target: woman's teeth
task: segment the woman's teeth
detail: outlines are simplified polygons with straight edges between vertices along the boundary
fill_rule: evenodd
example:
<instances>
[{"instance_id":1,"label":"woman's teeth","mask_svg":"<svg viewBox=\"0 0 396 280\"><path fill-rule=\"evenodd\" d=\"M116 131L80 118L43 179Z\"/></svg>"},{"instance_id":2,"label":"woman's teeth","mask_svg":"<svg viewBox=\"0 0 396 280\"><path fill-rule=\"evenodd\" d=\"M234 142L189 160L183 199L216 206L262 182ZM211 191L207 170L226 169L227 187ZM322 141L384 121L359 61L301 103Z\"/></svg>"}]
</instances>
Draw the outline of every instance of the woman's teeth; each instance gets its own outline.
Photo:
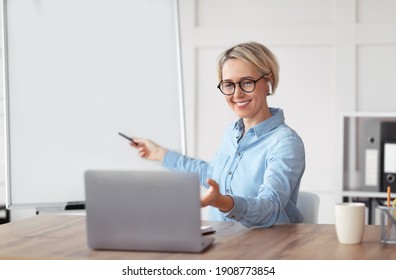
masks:
<instances>
[{"instance_id":1,"label":"woman's teeth","mask_svg":"<svg viewBox=\"0 0 396 280\"><path fill-rule=\"evenodd\" d=\"M244 101L242 102L234 102L238 105L236 106L243 106L247 105L250 101Z\"/></svg>"}]
</instances>

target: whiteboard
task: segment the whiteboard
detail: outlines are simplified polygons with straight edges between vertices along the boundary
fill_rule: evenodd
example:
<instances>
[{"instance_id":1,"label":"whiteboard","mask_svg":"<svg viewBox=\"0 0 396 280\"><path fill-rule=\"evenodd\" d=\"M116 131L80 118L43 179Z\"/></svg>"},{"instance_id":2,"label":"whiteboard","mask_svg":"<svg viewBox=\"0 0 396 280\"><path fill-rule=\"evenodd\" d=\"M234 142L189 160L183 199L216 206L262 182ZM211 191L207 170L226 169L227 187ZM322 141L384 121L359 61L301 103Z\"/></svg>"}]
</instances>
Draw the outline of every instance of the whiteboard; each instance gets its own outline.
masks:
<instances>
[{"instance_id":1,"label":"whiteboard","mask_svg":"<svg viewBox=\"0 0 396 280\"><path fill-rule=\"evenodd\" d=\"M83 173L91 169L136 170L153 170L162 168L159 163L141 159L125 139L119 136L118 131L133 137L149 138L168 148L183 152L184 138L180 53L177 4L177 0L3 0L3 50L5 86L4 90L7 162L6 167L7 207L54 207L72 201L81 201L85 199Z\"/></svg>"}]
</instances>

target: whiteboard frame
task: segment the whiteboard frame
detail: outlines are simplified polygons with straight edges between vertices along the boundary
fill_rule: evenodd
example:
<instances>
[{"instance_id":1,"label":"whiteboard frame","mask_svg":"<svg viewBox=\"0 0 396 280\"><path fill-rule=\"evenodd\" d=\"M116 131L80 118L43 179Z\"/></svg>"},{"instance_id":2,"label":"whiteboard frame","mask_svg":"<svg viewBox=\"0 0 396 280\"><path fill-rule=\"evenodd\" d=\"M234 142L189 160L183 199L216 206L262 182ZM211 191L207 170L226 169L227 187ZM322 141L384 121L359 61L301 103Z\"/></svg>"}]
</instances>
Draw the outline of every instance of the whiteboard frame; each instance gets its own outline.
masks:
<instances>
[{"instance_id":1,"label":"whiteboard frame","mask_svg":"<svg viewBox=\"0 0 396 280\"><path fill-rule=\"evenodd\" d=\"M57 203L37 203L31 204L17 203L13 203L11 187L12 188L10 164L11 160L11 148L10 133L9 86L8 52L8 46L7 5L7 0L1 0L2 26L2 37L3 79L3 88L4 124L5 156L5 176L6 198L6 208L9 209L32 208L41 209L47 209L56 211L60 209L62 210L66 207L67 202L61 204ZM180 27L179 0L173 0L175 32L177 67L179 110L181 150L182 154L186 154L186 138L185 115L184 90L183 79L182 54L181 45Z\"/></svg>"}]
</instances>

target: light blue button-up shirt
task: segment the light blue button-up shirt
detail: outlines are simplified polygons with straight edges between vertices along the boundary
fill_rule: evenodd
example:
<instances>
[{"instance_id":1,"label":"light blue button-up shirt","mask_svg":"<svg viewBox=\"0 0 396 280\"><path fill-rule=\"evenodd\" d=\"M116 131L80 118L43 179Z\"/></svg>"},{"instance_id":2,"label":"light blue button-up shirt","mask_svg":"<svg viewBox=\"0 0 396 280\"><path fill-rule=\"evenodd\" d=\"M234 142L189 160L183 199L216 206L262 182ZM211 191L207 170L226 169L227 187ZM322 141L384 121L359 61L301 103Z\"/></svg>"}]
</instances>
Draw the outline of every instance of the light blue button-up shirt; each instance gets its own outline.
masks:
<instances>
[{"instance_id":1,"label":"light blue button-up shirt","mask_svg":"<svg viewBox=\"0 0 396 280\"><path fill-rule=\"evenodd\" d=\"M168 151L163 162L163 166L169 169L181 172L194 172L200 174L200 183L206 187L210 187L206 183L207 178L212 178L219 184L221 194L230 195L234 200L234 207L230 212L225 213L211 206L209 210L209 219L221 221L237 221L248 227L256 226L269 227L276 223L293 223L302 222L303 217L296 205L300 182L305 169L305 154L303 142L297 133L285 124L283 110L276 108L269 108L273 116L251 128L243 135L244 125L241 119L234 124L229 126L225 131L220 148L211 162L207 162L182 155L173 151Z\"/></svg>"}]
</instances>

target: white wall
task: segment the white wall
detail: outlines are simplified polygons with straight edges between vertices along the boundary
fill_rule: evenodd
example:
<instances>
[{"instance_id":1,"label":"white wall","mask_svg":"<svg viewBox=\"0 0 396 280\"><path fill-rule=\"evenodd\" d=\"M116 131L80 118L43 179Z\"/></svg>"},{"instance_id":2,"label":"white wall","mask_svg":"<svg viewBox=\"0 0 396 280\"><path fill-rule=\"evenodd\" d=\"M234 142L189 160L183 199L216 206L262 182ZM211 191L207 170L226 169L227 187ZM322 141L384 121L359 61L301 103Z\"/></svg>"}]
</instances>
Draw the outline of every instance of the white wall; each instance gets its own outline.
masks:
<instances>
[{"instance_id":1,"label":"white wall","mask_svg":"<svg viewBox=\"0 0 396 280\"><path fill-rule=\"evenodd\" d=\"M339 112L350 111L396 111L396 78L396 0L191 0L180 0L184 77L186 100L187 148L188 154L209 160L218 146L224 127L234 119L217 88L215 61L220 52L236 43L253 40L261 42L270 47L278 57L281 65L280 84L275 96L269 98L269 105L281 107L285 110L286 122L296 129L302 137L306 145L307 168L302 183L301 189L318 193L321 198L321 208L319 216L319 223L333 223L333 205L341 199L340 192L339 124L338 119ZM4 185L3 169L5 164L0 164L0 184ZM5 193L1 188L0 195L0 203L4 201ZM4 155L3 147L0 151L0 156ZM0 135L4 127L0 126Z\"/></svg>"},{"instance_id":2,"label":"white wall","mask_svg":"<svg viewBox=\"0 0 396 280\"><path fill-rule=\"evenodd\" d=\"M280 85L275 95L269 98L269 105L285 109L286 122L298 131L305 143L306 151L307 169L302 181L301 189L318 193L321 198L319 223L334 223L333 204L341 200L339 142L339 113L346 111L396 111L396 79L392 78L396 75L396 0L281 0L182 0L181 7L182 43L184 47L185 92L186 98L188 149L189 154L209 160L217 149L224 127L235 118L217 89L215 62L220 52L236 43L251 40L258 41L270 47L278 57L281 66Z\"/></svg>"}]
</instances>

